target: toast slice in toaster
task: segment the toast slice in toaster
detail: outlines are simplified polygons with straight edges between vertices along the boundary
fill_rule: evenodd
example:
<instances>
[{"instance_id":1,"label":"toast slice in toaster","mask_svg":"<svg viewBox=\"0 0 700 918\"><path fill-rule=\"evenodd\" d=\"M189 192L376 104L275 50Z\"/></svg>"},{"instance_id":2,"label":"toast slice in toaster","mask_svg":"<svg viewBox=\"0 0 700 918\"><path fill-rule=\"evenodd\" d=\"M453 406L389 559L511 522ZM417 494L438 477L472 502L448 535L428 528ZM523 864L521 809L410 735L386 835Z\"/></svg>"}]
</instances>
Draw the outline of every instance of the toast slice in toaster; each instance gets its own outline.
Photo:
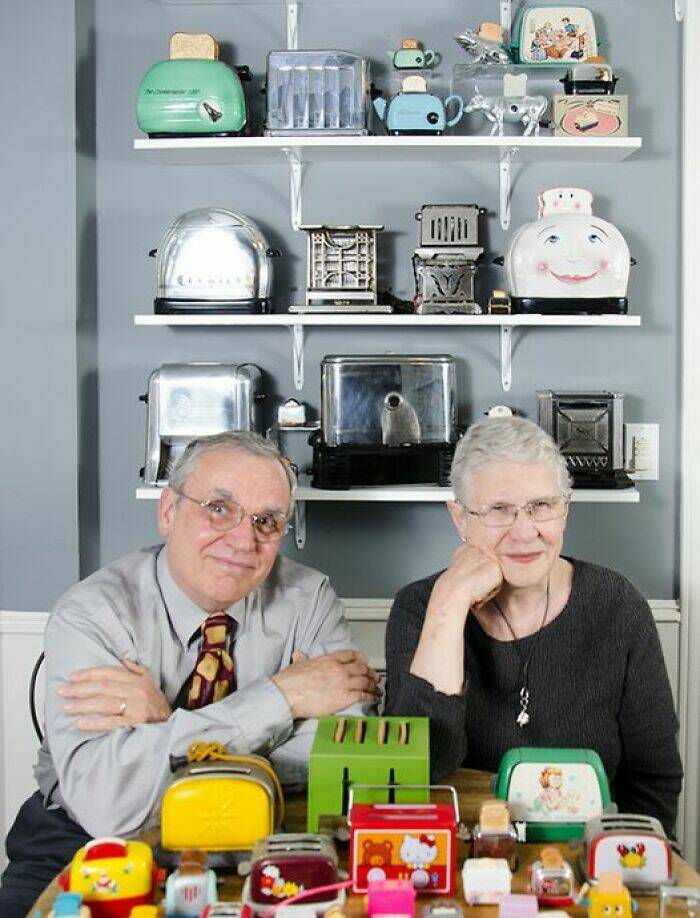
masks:
<instances>
[{"instance_id":1,"label":"toast slice in toaster","mask_svg":"<svg viewBox=\"0 0 700 918\"><path fill-rule=\"evenodd\" d=\"M219 47L213 36L207 33L198 33L174 32L170 40L170 59L204 59L219 60Z\"/></svg>"}]
</instances>

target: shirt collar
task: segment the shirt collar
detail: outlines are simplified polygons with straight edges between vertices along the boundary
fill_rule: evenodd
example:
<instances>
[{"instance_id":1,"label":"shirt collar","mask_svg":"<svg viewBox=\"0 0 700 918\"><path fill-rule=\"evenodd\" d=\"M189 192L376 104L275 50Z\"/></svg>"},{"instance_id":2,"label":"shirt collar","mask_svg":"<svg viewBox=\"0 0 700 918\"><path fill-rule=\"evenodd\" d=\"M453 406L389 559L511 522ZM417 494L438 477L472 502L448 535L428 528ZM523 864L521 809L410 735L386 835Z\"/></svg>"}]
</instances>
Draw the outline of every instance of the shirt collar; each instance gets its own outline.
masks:
<instances>
[{"instance_id":1,"label":"shirt collar","mask_svg":"<svg viewBox=\"0 0 700 918\"><path fill-rule=\"evenodd\" d=\"M165 608L165 612L183 648L187 650L206 618L207 612L201 608L180 588L171 575L167 560L165 546L162 547L156 559L156 573ZM222 610L237 623L236 635L240 636L244 629L246 617L246 598L244 597Z\"/></svg>"}]
</instances>

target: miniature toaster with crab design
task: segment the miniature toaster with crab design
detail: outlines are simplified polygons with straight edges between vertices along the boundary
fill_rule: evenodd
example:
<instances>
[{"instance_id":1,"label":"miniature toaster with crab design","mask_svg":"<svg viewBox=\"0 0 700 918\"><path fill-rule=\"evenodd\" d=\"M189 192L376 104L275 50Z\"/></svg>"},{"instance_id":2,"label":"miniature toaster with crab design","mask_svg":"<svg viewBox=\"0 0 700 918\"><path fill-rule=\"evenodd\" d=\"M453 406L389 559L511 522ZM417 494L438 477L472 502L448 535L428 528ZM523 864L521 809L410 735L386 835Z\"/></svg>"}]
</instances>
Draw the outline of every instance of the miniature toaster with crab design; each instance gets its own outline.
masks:
<instances>
[{"instance_id":1,"label":"miniature toaster with crab design","mask_svg":"<svg viewBox=\"0 0 700 918\"><path fill-rule=\"evenodd\" d=\"M582 857L582 871L589 880L596 881L606 870L619 872L625 885L635 892L656 892L661 885L673 882L672 852L664 830L659 820L645 815L631 814L612 814L598 817L589 821L585 828L585 853Z\"/></svg>"}]
</instances>

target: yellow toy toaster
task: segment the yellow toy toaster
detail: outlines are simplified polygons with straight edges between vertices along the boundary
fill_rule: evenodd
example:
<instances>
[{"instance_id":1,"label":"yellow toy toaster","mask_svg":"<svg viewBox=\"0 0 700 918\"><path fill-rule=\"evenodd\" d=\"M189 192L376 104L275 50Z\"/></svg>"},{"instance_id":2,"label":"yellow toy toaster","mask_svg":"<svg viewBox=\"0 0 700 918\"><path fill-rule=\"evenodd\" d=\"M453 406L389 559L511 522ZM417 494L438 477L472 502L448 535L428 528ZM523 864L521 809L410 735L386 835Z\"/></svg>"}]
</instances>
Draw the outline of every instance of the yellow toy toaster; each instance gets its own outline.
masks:
<instances>
[{"instance_id":1,"label":"yellow toy toaster","mask_svg":"<svg viewBox=\"0 0 700 918\"><path fill-rule=\"evenodd\" d=\"M272 834L283 819L284 800L279 780L268 760L256 755L229 755L221 744L201 744L191 746L187 758L171 760L171 765L175 770L172 781L163 798L161 812L161 847L164 852L176 852L191 848L200 849L208 853L248 851L260 839Z\"/></svg>"},{"instance_id":2,"label":"yellow toy toaster","mask_svg":"<svg viewBox=\"0 0 700 918\"><path fill-rule=\"evenodd\" d=\"M117 915L128 915L132 907L152 903L154 890L159 877L151 849L146 843L138 841L126 841L120 838L98 838L91 841L76 852L69 867L59 877L59 884L63 890L81 894L84 903L89 907L94 918L110 918Z\"/></svg>"}]
</instances>

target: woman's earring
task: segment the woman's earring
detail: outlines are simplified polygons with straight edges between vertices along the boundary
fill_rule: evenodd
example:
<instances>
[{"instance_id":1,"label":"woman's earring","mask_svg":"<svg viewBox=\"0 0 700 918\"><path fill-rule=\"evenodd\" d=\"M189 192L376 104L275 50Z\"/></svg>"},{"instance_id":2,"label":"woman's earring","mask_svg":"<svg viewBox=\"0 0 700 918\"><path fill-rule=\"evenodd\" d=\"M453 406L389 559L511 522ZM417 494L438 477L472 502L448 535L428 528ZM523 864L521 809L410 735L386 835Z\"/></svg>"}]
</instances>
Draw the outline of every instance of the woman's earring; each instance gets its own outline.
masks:
<instances>
[{"instance_id":1,"label":"woman's earring","mask_svg":"<svg viewBox=\"0 0 700 918\"><path fill-rule=\"evenodd\" d=\"M460 537L462 542L465 543L467 542L467 540L466 536L462 536Z\"/></svg>"}]
</instances>

